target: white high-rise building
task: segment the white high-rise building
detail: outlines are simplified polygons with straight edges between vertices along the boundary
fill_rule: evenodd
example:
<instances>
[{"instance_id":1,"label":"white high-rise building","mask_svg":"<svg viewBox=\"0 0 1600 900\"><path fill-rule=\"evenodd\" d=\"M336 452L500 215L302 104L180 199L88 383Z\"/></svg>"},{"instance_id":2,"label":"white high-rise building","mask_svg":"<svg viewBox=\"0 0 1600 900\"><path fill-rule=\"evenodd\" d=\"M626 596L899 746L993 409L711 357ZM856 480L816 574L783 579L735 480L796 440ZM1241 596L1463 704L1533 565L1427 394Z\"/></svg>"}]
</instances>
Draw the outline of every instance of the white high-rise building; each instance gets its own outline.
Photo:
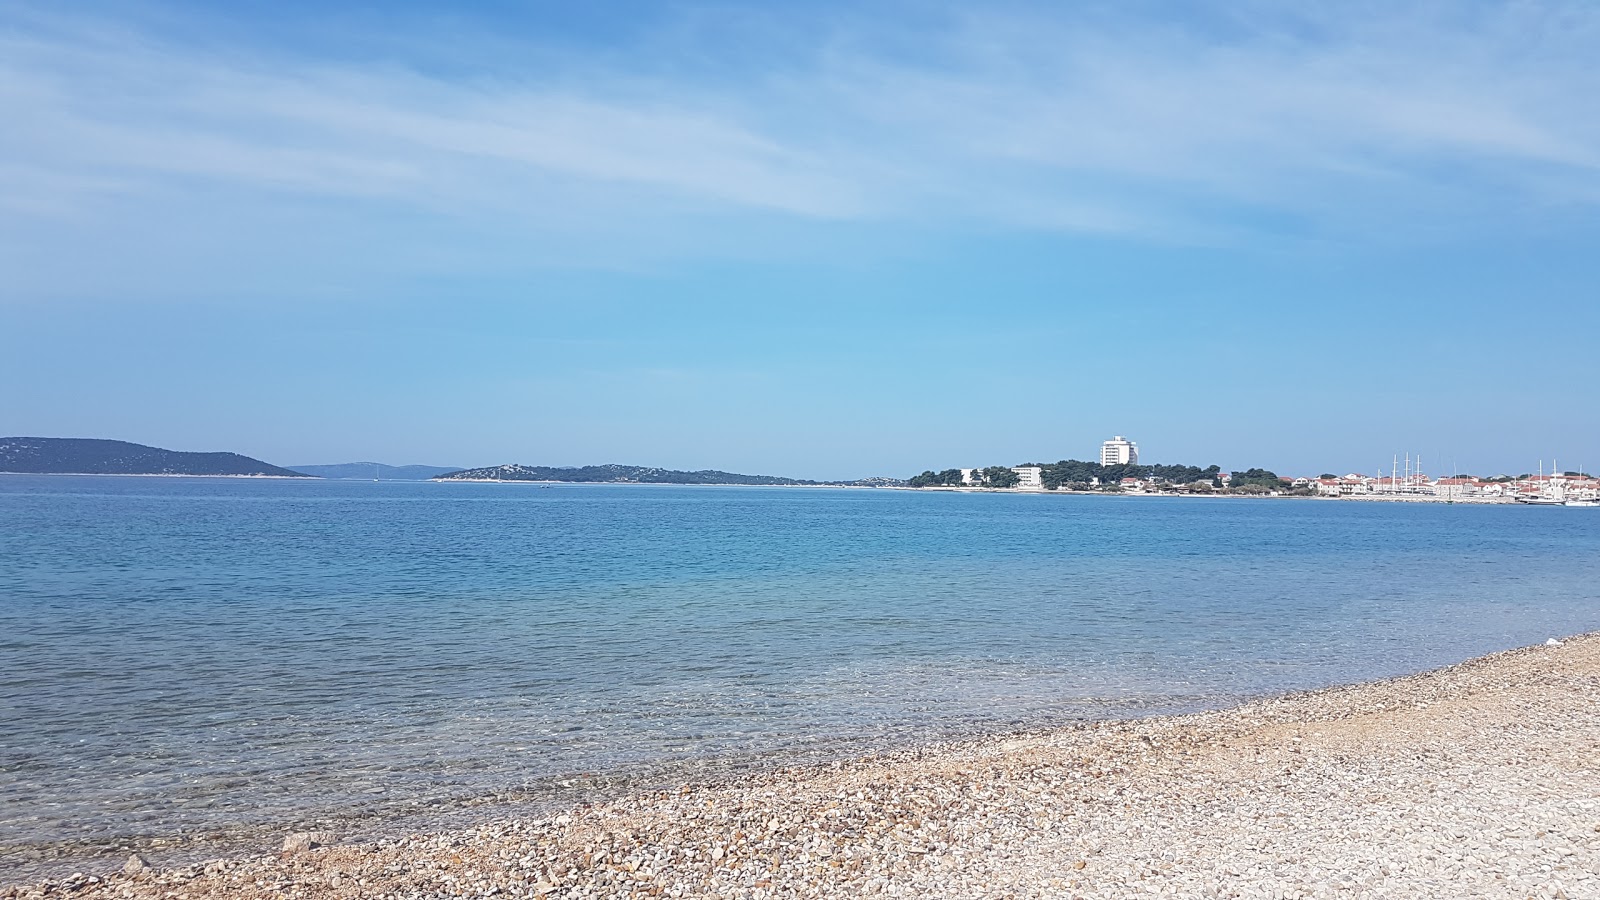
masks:
<instances>
[{"instance_id":1,"label":"white high-rise building","mask_svg":"<svg viewBox=\"0 0 1600 900\"><path fill-rule=\"evenodd\" d=\"M1106 441L1102 444L1100 459L1101 466L1122 465L1136 465L1138 461L1138 449L1137 444L1118 434L1113 439Z\"/></svg>"}]
</instances>

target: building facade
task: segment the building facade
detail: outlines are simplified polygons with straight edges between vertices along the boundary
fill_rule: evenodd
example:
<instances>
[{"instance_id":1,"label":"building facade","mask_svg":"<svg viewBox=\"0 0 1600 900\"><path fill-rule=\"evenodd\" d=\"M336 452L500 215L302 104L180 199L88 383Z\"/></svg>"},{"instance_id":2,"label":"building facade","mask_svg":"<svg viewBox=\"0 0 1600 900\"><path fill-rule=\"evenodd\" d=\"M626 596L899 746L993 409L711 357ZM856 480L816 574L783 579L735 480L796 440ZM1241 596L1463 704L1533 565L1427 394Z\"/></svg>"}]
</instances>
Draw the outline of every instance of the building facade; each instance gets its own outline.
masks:
<instances>
[{"instance_id":1,"label":"building facade","mask_svg":"<svg viewBox=\"0 0 1600 900\"><path fill-rule=\"evenodd\" d=\"M1023 466L1010 468L1012 472L1018 476L1017 488L1023 490L1043 490L1042 467L1038 466Z\"/></svg>"},{"instance_id":2,"label":"building facade","mask_svg":"<svg viewBox=\"0 0 1600 900\"><path fill-rule=\"evenodd\" d=\"M1101 466L1124 465L1134 465L1138 463L1138 449L1137 444L1120 435L1102 443L1100 462Z\"/></svg>"}]
</instances>

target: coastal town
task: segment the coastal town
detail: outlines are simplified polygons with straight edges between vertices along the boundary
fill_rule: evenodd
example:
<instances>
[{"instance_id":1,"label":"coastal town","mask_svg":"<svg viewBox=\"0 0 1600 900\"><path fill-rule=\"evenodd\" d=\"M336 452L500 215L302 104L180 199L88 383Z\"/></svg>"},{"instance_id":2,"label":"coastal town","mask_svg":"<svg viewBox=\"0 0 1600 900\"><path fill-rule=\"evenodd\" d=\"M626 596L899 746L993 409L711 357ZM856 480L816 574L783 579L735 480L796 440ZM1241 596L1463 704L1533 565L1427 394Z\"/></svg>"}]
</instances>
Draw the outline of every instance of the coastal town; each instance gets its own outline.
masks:
<instances>
[{"instance_id":1,"label":"coastal town","mask_svg":"<svg viewBox=\"0 0 1600 900\"><path fill-rule=\"evenodd\" d=\"M1419 457L1409 454L1395 455L1387 472L1286 476L1258 468L1236 473L1212 467L1140 465L1138 443L1118 434L1100 445L1097 463L1063 459L1060 463L928 471L907 481L911 488L1027 492L1112 493L1139 495L1206 495L1283 496L1333 499L1462 503L1516 503L1545 506L1600 507L1600 478L1588 473L1560 470L1552 459L1547 473L1541 460L1536 473L1488 476L1465 475L1431 476L1424 471Z\"/></svg>"}]
</instances>

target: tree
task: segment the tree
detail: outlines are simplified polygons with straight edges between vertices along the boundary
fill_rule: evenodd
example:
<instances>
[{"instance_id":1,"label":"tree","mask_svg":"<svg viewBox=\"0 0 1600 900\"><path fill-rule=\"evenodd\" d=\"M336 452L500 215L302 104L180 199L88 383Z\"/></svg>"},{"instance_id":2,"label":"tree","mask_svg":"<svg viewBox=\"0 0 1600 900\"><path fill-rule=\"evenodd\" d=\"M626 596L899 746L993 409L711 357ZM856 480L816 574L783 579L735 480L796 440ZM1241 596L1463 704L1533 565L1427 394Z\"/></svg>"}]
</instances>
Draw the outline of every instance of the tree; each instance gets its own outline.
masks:
<instances>
[{"instance_id":1,"label":"tree","mask_svg":"<svg viewBox=\"0 0 1600 900\"><path fill-rule=\"evenodd\" d=\"M1052 490L1060 488L1064 485L1084 485L1086 490L1088 484L1101 477L1101 466L1097 463L1074 460L1062 460L1056 463L1039 464L1041 469L1041 479L1045 487Z\"/></svg>"},{"instance_id":2,"label":"tree","mask_svg":"<svg viewBox=\"0 0 1600 900\"><path fill-rule=\"evenodd\" d=\"M1019 476L1008 467L998 466L993 466L982 469L982 476L986 485L999 488L1014 487L1020 480Z\"/></svg>"},{"instance_id":3,"label":"tree","mask_svg":"<svg viewBox=\"0 0 1600 900\"><path fill-rule=\"evenodd\" d=\"M952 486L961 484L961 469L948 469L938 472L928 470L908 480L908 484L913 487Z\"/></svg>"},{"instance_id":4,"label":"tree","mask_svg":"<svg viewBox=\"0 0 1600 900\"><path fill-rule=\"evenodd\" d=\"M1233 473L1230 485L1236 489L1248 487L1260 487L1272 490L1280 489L1283 485L1282 479L1276 474L1268 470L1257 468L1252 468L1244 471Z\"/></svg>"}]
</instances>

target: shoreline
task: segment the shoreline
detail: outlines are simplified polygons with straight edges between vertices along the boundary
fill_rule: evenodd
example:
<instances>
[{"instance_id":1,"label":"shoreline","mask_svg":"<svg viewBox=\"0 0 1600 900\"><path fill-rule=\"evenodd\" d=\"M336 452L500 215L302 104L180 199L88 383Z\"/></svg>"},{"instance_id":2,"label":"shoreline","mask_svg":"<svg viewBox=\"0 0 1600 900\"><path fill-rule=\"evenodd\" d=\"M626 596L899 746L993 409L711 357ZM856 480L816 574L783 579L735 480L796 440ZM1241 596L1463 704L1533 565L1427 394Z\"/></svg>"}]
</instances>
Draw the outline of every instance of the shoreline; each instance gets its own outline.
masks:
<instances>
[{"instance_id":1,"label":"shoreline","mask_svg":"<svg viewBox=\"0 0 1600 900\"><path fill-rule=\"evenodd\" d=\"M497 479L475 478L448 478L434 477L426 480L431 483L448 484L458 483L462 484L553 485L618 485L641 486L696 487L786 487L795 485L731 484L721 483L682 483L660 482L618 481L561 481L549 479Z\"/></svg>"},{"instance_id":2,"label":"shoreline","mask_svg":"<svg viewBox=\"0 0 1600 900\"><path fill-rule=\"evenodd\" d=\"M1508 650L1420 674L1256 699L1230 708L1183 715L1099 721L1035 732L993 735L851 758L834 763L775 768L571 806L548 815L300 852L246 856L135 874L100 873L0 889L0 898L30 898L68 889L83 897L156 897L176 889L191 897L281 895L345 897L442 892L518 896L656 896L678 888L684 896L972 896L1000 886L1013 897L1149 895L1155 885L1181 896L1276 889L1288 896L1316 896L1333 886L1380 896L1600 895L1600 770L1590 757L1600 745L1600 631L1548 645Z\"/></svg>"},{"instance_id":3,"label":"shoreline","mask_svg":"<svg viewBox=\"0 0 1600 900\"><path fill-rule=\"evenodd\" d=\"M1185 499L1297 500L1318 501L1398 502L1483 506L1511 506L1526 505L1509 498L1452 498L1415 494L1359 494L1332 496L1322 495L1211 493L1198 493L1151 491L1130 491L1116 492L1005 488L942 485L929 487L887 486L881 489L917 492L976 493L1096 497Z\"/></svg>"},{"instance_id":4,"label":"shoreline","mask_svg":"<svg viewBox=\"0 0 1600 900\"><path fill-rule=\"evenodd\" d=\"M241 474L201 474L179 473L88 473L66 472L18 472L0 471L0 476L85 477L124 477L147 478L205 478L271 480L296 481L327 481L322 476L303 475Z\"/></svg>"},{"instance_id":5,"label":"shoreline","mask_svg":"<svg viewBox=\"0 0 1600 900\"><path fill-rule=\"evenodd\" d=\"M944 493L980 493L1092 497L1196 499L1295 500L1424 503L1476 506L1524 506L1512 498L1451 498L1422 495L1378 494L1327 496L1305 496L1282 494L1193 493L1150 491L1113 492L956 486L945 485L919 488L901 485L693 483L606 481L589 482L518 479L513 480L436 478L422 479L393 479L331 478L309 475L271 475L155 473L0 472L0 476L42 476L235 479L364 483L370 481L413 484L431 483L446 484L522 484L542 486L575 485L669 487L750 488L795 488L837 490L878 490Z\"/></svg>"}]
</instances>

